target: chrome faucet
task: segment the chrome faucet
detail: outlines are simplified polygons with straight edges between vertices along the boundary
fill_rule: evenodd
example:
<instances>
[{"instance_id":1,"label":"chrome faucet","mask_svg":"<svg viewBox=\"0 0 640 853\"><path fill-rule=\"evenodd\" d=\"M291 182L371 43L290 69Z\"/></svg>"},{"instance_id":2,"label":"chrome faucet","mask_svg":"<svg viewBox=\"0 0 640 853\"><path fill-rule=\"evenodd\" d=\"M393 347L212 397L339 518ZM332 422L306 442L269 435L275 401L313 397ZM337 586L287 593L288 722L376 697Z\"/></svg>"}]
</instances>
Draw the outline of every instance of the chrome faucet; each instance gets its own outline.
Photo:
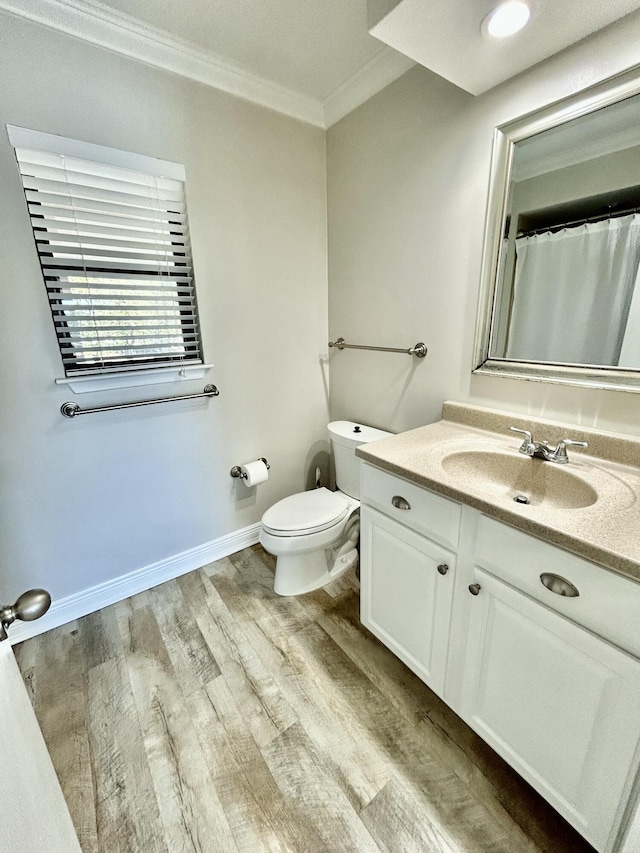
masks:
<instances>
[{"instance_id":1,"label":"chrome faucet","mask_svg":"<svg viewBox=\"0 0 640 853\"><path fill-rule=\"evenodd\" d=\"M569 446L588 447L588 443L567 438L561 440L555 448L550 447L547 441L538 442L534 442L531 431L524 430L511 426L510 431L521 434L525 436L524 441L518 451L530 457L561 464L568 464L569 458L565 447Z\"/></svg>"}]
</instances>

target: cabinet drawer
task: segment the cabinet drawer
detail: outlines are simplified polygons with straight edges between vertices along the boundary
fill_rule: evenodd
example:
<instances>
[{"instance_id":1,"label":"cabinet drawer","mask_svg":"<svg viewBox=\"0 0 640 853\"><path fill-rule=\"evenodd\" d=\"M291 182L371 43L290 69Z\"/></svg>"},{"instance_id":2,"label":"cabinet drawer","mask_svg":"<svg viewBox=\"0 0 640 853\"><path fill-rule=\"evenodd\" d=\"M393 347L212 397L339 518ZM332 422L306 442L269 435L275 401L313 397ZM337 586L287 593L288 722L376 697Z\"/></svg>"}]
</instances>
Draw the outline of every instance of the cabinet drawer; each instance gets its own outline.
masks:
<instances>
[{"instance_id":1,"label":"cabinet drawer","mask_svg":"<svg viewBox=\"0 0 640 853\"><path fill-rule=\"evenodd\" d=\"M616 574L584 559L486 516L480 516L476 546L476 564L542 603L635 655L640 657L640 584ZM557 575L571 583L579 592L579 596L569 597L555 593L542 584L542 573Z\"/></svg>"},{"instance_id":2,"label":"cabinet drawer","mask_svg":"<svg viewBox=\"0 0 640 853\"><path fill-rule=\"evenodd\" d=\"M454 548L458 545L461 513L461 505L401 478L387 473L364 463L361 468L361 494L362 502L373 506L410 528L425 534L437 542Z\"/></svg>"}]
</instances>

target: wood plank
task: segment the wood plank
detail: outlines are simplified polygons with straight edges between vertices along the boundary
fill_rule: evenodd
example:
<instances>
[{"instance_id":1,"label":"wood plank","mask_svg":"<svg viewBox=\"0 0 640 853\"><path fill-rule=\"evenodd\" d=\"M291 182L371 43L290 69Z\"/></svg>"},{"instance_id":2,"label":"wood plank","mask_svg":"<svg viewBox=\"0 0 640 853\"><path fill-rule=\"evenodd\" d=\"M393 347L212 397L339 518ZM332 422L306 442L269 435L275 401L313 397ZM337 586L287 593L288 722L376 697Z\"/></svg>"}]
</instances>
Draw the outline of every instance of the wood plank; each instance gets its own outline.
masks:
<instances>
[{"instance_id":1,"label":"wood plank","mask_svg":"<svg viewBox=\"0 0 640 853\"><path fill-rule=\"evenodd\" d=\"M211 577L218 574L224 574L231 578L237 575L237 573L229 558L225 557L218 560L212 563L206 564L201 570Z\"/></svg>"},{"instance_id":2,"label":"wood plank","mask_svg":"<svg viewBox=\"0 0 640 853\"><path fill-rule=\"evenodd\" d=\"M311 594L305 596L285 597L276 595L273 589L274 577L273 573L267 566L262 558L263 551L245 549L229 558L238 572L232 582L238 594L259 604L269 603L271 612L287 631L294 632L314 620L321 611L321 607L315 603L315 596ZM229 587L229 579L223 576L211 578L216 590L222 583Z\"/></svg>"},{"instance_id":3,"label":"wood plank","mask_svg":"<svg viewBox=\"0 0 640 853\"><path fill-rule=\"evenodd\" d=\"M117 636L119 636L122 648L127 648L130 644L130 632L129 628L130 618L134 610L140 609L144 607L150 607L151 603L149 597L148 592L144 591L114 604L111 608L115 617L117 628Z\"/></svg>"},{"instance_id":4,"label":"wood plank","mask_svg":"<svg viewBox=\"0 0 640 853\"><path fill-rule=\"evenodd\" d=\"M359 593L359 583L354 569L324 587L302 595L291 597L277 595L273 588L274 583L275 559L259 546L241 552L242 560L235 560L241 569L232 580L239 593L245 593L248 599L259 600L288 632L294 632L319 619L328 611L339 603L343 596L349 592ZM214 578L214 585L219 586L218 579ZM234 554L231 559L236 559Z\"/></svg>"},{"instance_id":5,"label":"wood plank","mask_svg":"<svg viewBox=\"0 0 640 853\"><path fill-rule=\"evenodd\" d=\"M391 776L389 765L359 736L359 730L341 716L337 716L330 697L315 675L314 668L292 640L295 635L282 628L280 621L270 614L269 601L264 600L262 609L263 615L255 622L243 621L243 629L247 637L271 672L275 681L316 747L323 752L332 766L332 772L354 807L358 809L369 801L384 786ZM246 596L233 585L218 583L217 589L234 616L242 609Z\"/></svg>"},{"instance_id":6,"label":"wood plank","mask_svg":"<svg viewBox=\"0 0 640 853\"><path fill-rule=\"evenodd\" d=\"M358 582L353 572L322 590L294 598L276 596L273 590L274 559L256 546L17 647L16 654L86 853L170 853L186 851L321 853L355 850L459 853L595 853L577 833L359 622Z\"/></svg>"},{"instance_id":7,"label":"wood plank","mask_svg":"<svg viewBox=\"0 0 640 853\"><path fill-rule=\"evenodd\" d=\"M488 807L494 810L497 820L504 820L503 810L537 843L548 846L548 837L554 838L553 850L589 853L593 848L545 801L443 702L385 647L359 623L359 599L348 592L338 606L329 610L319 620L320 625L402 714L431 724L431 746L455 771L457 775L475 789Z\"/></svg>"},{"instance_id":8,"label":"wood plank","mask_svg":"<svg viewBox=\"0 0 640 853\"><path fill-rule=\"evenodd\" d=\"M130 645L124 653L140 722L147 759L159 808L166 844L171 853L204 853L210 851L231 853L237 849L225 815L203 757L198 739L185 708L183 695L180 689L169 657L151 609L147 607L132 611L129 628Z\"/></svg>"},{"instance_id":9,"label":"wood plank","mask_svg":"<svg viewBox=\"0 0 640 853\"><path fill-rule=\"evenodd\" d=\"M404 853L424 853L429 850L435 853L459 853L464 849L465 853L471 853L472 848L467 846L461 849L457 839L437 822L429 819L431 810L417 791L405 780L400 780L394 777L365 808L361 814L363 821L376 841L380 850L389 853L400 851Z\"/></svg>"},{"instance_id":10,"label":"wood plank","mask_svg":"<svg viewBox=\"0 0 640 853\"><path fill-rule=\"evenodd\" d=\"M205 573L200 572L181 577L178 582L191 608L200 629L215 654L222 673L254 738L259 746L266 744L296 720L295 714L284 698L274 681Z\"/></svg>"},{"instance_id":11,"label":"wood plank","mask_svg":"<svg viewBox=\"0 0 640 853\"><path fill-rule=\"evenodd\" d=\"M205 640L176 582L171 581L148 590L148 597L165 646L184 695L188 696L191 692L198 690L220 675L220 670L214 655Z\"/></svg>"},{"instance_id":12,"label":"wood plank","mask_svg":"<svg viewBox=\"0 0 640 853\"><path fill-rule=\"evenodd\" d=\"M415 674L360 623L359 608L360 604L359 595L352 589L348 589L334 607L326 609L317 622L339 647L401 713L417 719L426 719L430 709L440 705L440 700Z\"/></svg>"},{"instance_id":13,"label":"wood plank","mask_svg":"<svg viewBox=\"0 0 640 853\"><path fill-rule=\"evenodd\" d=\"M227 816L231 830L239 850L248 853L259 850L282 851L305 849L306 828L298 823L295 815L288 807L256 744L224 679L222 675L201 691L188 697L189 711L220 800Z\"/></svg>"},{"instance_id":14,"label":"wood plank","mask_svg":"<svg viewBox=\"0 0 640 853\"><path fill-rule=\"evenodd\" d=\"M95 783L94 793L100 850L112 853L130 853L135 850L151 853L170 853L164 838L164 833L125 663L122 658L116 658L92 668L88 674L88 724Z\"/></svg>"},{"instance_id":15,"label":"wood plank","mask_svg":"<svg viewBox=\"0 0 640 853\"><path fill-rule=\"evenodd\" d=\"M326 851L352 850L360 853L377 853L378 849L370 834L331 774L322 757L308 737L299 723L296 723L261 750L286 800L294 806L309 832L309 850Z\"/></svg>"},{"instance_id":16,"label":"wood plank","mask_svg":"<svg viewBox=\"0 0 640 853\"><path fill-rule=\"evenodd\" d=\"M369 738L370 748L379 750L393 766L395 775L399 780L411 783L429 807L424 818L440 825L445 833L453 837L463 850L501 851L509 853L515 849L526 849L526 838L519 828L504 815L504 821L496 821L495 809L487 807L441 757L431 742L432 733L429 726L419 720L413 722L399 715L388 701L318 625L314 625L297 634L293 641L299 643L308 660L315 660L318 673L324 683L325 692L332 693L332 701L345 721L349 720Z\"/></svg>"},{"instance_id":17,"label":"wood plank","mask_svg":"<svg viewBox=\"0 0 640 853\"><path fill-rule=\"evenodd\" d=\"M113 628L112 611L105 614L99 611L86 616L77 621L77 629L82 646L87 668L99 665L122 655L122 651L118 642L117 634L114 634Z\"/></svg>"}]
</instances>

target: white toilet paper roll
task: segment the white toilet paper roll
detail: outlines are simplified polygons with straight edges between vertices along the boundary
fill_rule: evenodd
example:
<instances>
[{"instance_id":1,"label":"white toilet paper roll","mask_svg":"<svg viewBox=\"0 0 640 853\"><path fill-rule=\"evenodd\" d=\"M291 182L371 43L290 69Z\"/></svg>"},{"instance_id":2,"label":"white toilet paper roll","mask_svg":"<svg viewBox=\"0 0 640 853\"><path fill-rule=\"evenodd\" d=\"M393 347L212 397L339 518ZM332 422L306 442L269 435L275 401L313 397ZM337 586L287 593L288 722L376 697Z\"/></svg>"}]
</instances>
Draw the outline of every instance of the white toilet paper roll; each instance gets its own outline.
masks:
<instances>
[{"instance_id":1,"label":"white toilet paper roll","mask_svg":"<svg viewBox=\"0 0 640 853\"><path fill-rule=\"evenodd\" d=\"M242 474L242 481L247 488L252 487L264 482L268 479L268 468L262 460L257 460L240 466Z\"/></svg>"}]
</instances>

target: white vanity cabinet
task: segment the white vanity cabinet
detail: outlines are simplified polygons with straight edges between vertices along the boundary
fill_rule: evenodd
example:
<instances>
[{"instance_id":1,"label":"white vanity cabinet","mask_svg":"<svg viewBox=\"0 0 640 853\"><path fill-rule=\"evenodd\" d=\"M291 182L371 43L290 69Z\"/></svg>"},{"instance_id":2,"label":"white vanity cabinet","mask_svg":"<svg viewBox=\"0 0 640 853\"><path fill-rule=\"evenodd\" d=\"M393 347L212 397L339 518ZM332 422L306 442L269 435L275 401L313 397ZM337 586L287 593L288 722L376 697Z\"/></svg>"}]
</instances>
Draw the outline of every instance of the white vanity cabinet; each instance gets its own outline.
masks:
<instances>
[{"instance_id":1,"label":"white vanity cabinet","mask_svg":"<svg viewBox=\"0 0 640 853\"><path fill-rule=\"evenodd\" d=\"M473 581L481 586L472 613L469 629L461 714L468 724L544 796L548 801L599 850L610 849L609 836L628 797L639 734L640 688L640 662L629 655L483 571L476 569Z\"/></svg>"},{"instance_id":2,"label":"white vanity cabinet","mask_svg":"<svg viewBox=\"0 0 640 853\"><path fill-rule=\"evenodd\" d=\"M361 619L364 625L386 645L435 692L443 695L452 602L455 556L431 541L367 506L361 509L361 546L364 562L361 568Z\"/></svg>"},{"instance_id":3,"label":"white vanity cabinet","mask_svg":"<svg viewBox=\"0 0 640 853\"><path fill-rule=\"evenodd\" d=\"M614 852L640 761L640 585L472 509L465 507L369 465L362 465L361 620L536 789L600 852ZM578 594L571 597L551 590L541 582L541 574L558 576L550 586L567 593L567 580ZM399 509L392 500L401 496L412 509ZM450 569L439 577L437 567L443 560Z\"/></svg>"},{"instance_id":4,"label":"white vanity cabinet","mask_svg":"<svg viewBox=\"0 0 640 853\"><path fill-rule=\"evenodd\" d=\"M637 767L640 738L640 661L632 652L640 653L640 586L486 516L479 516L475 541L473 574L468 590L473 601L469 613L465 661L461 677L461 716L599 850L611 850ZM541 574L556 581L561 591L574 593L573 597L554 592L541 583Z\"/></svg>"},{"instance_id":5,"label":"white vanity cabinet","mask_svg":"<svg viewBox=\"0 0 640 853\"><path fill-rule=\"evenodd\" d=\"M361 621L368 628L439 695L443 693L446 668L456 564L456 555L450 546L457 542L460 519L460 505L367 466L363 478L368 500L380 509L364 504L361 509ZM423 534L431 531L436 530L437 541Z\"/></svg>"}]
</instances>

